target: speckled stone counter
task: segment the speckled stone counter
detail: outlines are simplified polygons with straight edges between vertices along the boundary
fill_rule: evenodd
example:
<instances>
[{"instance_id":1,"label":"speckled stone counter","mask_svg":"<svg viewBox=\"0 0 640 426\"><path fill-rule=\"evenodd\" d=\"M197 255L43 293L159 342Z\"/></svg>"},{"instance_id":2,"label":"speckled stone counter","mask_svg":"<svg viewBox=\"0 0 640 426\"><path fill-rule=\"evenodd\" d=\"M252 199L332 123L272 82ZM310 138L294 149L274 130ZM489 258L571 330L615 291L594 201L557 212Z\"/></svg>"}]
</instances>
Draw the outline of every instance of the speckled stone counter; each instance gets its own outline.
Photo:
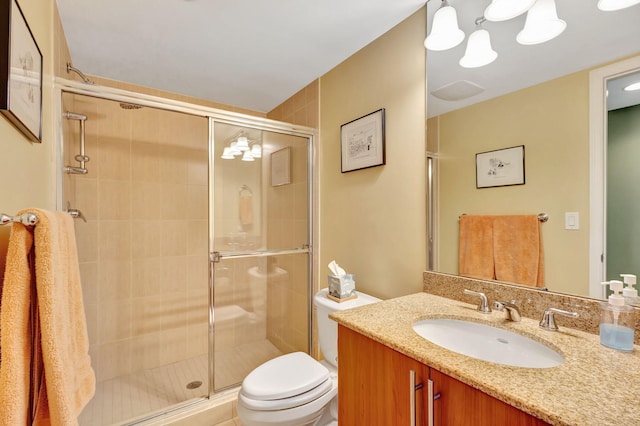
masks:
<instances>
[{"instance_id":1,"label":"speckled stone counter","mask_svg":"<svg viewBox=\"0 0 640 426\"><path fill-rule=\"evenodd\" d=\"M504 312L478 313L475 305L425 293L419 293L331 314L331 318L343 325L360 333L549 423L559 425L640 425L640 346L630 353L620 352L600 345L598 335L560 326L560 331L552 332L540 329L536 320L525 318L520 322L506 321ZM539 369L505 366L479 360L444 349L419 336L411 327L418 320L435 317L472 320L506 329L532 338L560 352L565 358L565 362L557 367Z\"/></svg>"}]
</instances>

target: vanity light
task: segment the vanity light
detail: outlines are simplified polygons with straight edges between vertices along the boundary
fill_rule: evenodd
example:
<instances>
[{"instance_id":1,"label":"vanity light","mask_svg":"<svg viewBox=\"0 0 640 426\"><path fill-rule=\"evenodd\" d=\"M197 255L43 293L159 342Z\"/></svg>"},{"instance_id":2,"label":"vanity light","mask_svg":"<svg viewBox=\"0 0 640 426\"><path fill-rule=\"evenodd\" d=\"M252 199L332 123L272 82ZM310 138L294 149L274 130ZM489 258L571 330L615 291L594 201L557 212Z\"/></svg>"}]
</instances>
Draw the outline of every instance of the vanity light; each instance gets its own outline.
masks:
<instances>
[{"instance_id":1,"label":"vanity light","mask_svg":"<svg viewBox=\"0 0 640 426\"><path fill-rule=\"evenodd\" d=\"M599 0L597 6L599 10L606 11L615 11L630 7L640 3L640 0Z\"/></svg>"},{"instance_id":2,"label":"vanity light","mask_svg":"<svg viewBox=\"0 0 640 426\"><path fill-rule=\"evenodd\" d=\"M485 9L484 16L488 21L505 21L516 17L528 11L532 7L536 0L493 0L489 6Z\"/></svg>"},{"instance_id":3,"label":"vanity light","mask_svg":"<svg viewBox=\"0 0 640 426\"><path fill-rule=\"evenodd\" d=\"M482 17L477 19L476 20L476 30L469 36L464 56L460 59L459 64L465 68L475 68L487 65L494 61L498 56L497 52L492 49L489 32L481 27L482 22L486 19Z\"/></svg>"},{"instance_id":4,"label":"vanity light","mask_svg":"<svg viewBox=\"0 0 640 426\"><path fill-rule=\"evenodd\" d=\"M252 145L252 146L250 151L253 158L261 158L262 154L262 152L261 145L257 144Z\"/></svg>"},{"instance_id":5,"label":"vanity light","mask_svg":"<svg viewBox=\"0 0 640 426\"><path fill-rule=\"evenodd\" d=\"M237 138L236 145L235 145L238 150L243 152L249 150L248 140L245 136L241 136Z\"/></svg>"},{"instance_id":6,"label":"vanity light","mask_svg":"<svg viewBox=\"0 0 640 426\"><path fill-rule=\"evenodd\" d=\"M250 151L246 150L243 155L241 160L244 161L254 161L254 157L252 156Z\"/></svg>"},{"instance_id":7,"label":"vanity light","mask_svg":"<svg viewBox=\"0 0 640 426\"><path fill-rule=\"evenodd\" d=\"M223 153L221 157L223 159L233 159L235 158L232 152L230 147L225 147Z\"/></svg>"},{"instance_id":8,"label":"vanity light","mask_svg":"<svg viewBox=\"0 0 640 426\"><path fill-rule=\"evenodd\" d=\"M566 22L562 20L558 19L556 8L555 0L537 0L528 12L523 30L518 33L517 38L518 43L525 45L532 45L546 42L560 35L566 28Z\"/></svg>"},{"instance_id":9,"label":"vanity light","mask_svg":"<svg viewBox=\"0 0 640 426\"><path fill-rule=\"evenodd\" d=\"M427 49L435 51L441 51L450 49L458 45L464 40L465 36L464 32L459 28L457 20L457 12L453 7L449 6L446 0L443 0L440 7L434 15L431 32L425 40L424 44Z\"/></svg>"},{"instance_id":10,"label":"vanity light","mask_svg":"<svg viewBox=\"0 0 640 426\"><path fill-rule=\"evenodd\" d=\"M627 86L622 90L626 91L633 91L640 90L640 82L635 82L637 83L633 83ZM640 3L640 0L639 1Z\"/></svg>"}]
</instances>

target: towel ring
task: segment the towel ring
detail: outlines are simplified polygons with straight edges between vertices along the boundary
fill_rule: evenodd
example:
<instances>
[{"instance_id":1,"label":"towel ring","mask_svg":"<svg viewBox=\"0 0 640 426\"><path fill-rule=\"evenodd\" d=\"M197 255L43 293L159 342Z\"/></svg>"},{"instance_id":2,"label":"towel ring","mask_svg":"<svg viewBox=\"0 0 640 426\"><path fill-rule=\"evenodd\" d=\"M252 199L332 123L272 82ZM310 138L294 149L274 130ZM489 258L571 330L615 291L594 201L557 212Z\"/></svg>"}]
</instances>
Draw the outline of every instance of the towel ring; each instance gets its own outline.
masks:
<instances>
[{"instance_id":1,"label":"towel ring","mask_svg":"<svg viewBox=\"0 0 640 426\"><path fill-rule=\"evenodd\" d=\"M239 191L239 195L242 195L244 191L245 192L248 192L248 195L253 195L251 190L248 186L243 184L240 188Z\"/></svg>"}]
</instances>

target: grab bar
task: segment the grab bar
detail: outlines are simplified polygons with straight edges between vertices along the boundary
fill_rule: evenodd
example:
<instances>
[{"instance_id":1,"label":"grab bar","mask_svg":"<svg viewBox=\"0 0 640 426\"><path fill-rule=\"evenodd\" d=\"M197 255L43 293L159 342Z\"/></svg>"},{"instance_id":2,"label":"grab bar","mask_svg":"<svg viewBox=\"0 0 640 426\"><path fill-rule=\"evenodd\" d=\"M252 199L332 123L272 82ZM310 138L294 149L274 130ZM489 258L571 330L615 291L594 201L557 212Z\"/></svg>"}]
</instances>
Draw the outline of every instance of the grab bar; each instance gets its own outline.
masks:
<instances>
[{"instance_id":1,"label":"grab bar","mask_svg":"<svg viewBox=\"0 0 640 426\"><path fill-rule=\"evenodd\" d=\"M85 150L85 122L87 118L86 115L81 114L67 111L64 115L65 118L71 120L78 120L80 128L80 154L75 156L74 159L80 163L80 167L68 166L65 167L65 172L69 174L86 174L89 172L85 167L85 163L89 161L90 157L86 155Z\"/></svg>"}]
</instances>

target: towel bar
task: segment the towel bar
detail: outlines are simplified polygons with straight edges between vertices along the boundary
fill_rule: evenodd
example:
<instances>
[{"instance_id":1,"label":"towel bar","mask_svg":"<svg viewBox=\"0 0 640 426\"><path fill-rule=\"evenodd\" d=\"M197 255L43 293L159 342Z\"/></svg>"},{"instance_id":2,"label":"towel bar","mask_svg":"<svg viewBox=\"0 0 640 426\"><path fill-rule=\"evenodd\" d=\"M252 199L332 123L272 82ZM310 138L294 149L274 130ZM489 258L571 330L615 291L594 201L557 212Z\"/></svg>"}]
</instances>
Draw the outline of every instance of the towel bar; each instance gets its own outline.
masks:
<instances>
[{"instance_id":1,"label":"towel bar","mask_svg":"<svg viewBox=\"0 0 640 426\"><path fill-rule=\"evenodd\" d=\"M539 213L538 216L538 220L543 223L548 221L549 219L549 215L546 213ZM461 216L466 215L466 213L463 213ZM458 220L461 219L459 218L461 217L459 215Z\"/></svg>"},{"instance_id":2,"label":"towel bar","mask_svg":"<svg viewBox=\"0 0 640 426\"><path fill-rule=\"evenodd\" d=\"M32 213L26 213L22 215L18 216L12 216L2 213L0 215L0 225L4 225L9 223L18 222L28 226L34 226L38 221L38 216Z\"/></svg>"}]
</instances>

